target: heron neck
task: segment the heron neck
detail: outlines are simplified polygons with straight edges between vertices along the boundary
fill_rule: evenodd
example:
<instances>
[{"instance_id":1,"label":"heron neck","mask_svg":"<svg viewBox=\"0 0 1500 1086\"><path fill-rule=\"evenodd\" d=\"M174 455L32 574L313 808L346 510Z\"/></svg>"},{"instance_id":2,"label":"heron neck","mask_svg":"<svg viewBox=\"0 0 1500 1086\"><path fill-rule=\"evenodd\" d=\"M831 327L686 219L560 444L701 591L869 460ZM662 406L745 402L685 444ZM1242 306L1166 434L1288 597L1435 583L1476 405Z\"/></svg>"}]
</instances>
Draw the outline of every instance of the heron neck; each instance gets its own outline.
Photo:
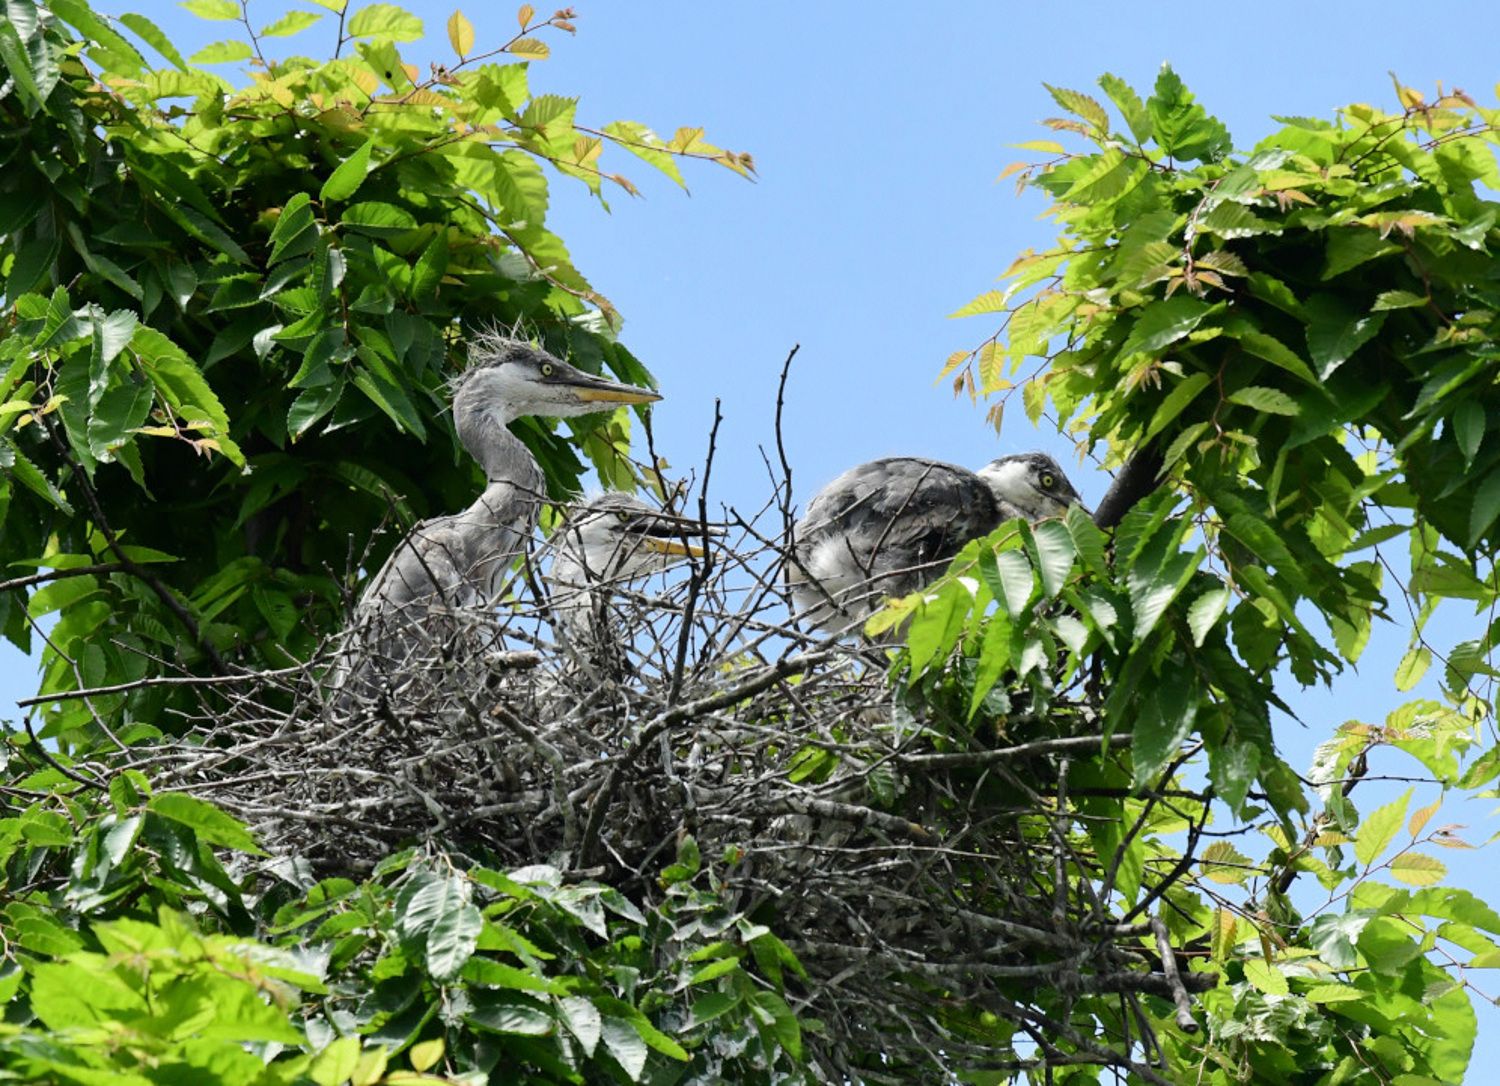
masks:
<instances>
[{"instance_id":1,"label":"heron neck","mask_svg":"<svg viewBox=\"0 0 1500 1086\"><path fill-rule=\"evenodd\" d=\"M466 449L484 469L490 484L515 481L519 475L528 474L526 467L535 470L535 461L526 445L509 430L508 426L492 414L486 413L476 417L469 425L460 429L459 438Z\"/></svg>"}]
</instances>

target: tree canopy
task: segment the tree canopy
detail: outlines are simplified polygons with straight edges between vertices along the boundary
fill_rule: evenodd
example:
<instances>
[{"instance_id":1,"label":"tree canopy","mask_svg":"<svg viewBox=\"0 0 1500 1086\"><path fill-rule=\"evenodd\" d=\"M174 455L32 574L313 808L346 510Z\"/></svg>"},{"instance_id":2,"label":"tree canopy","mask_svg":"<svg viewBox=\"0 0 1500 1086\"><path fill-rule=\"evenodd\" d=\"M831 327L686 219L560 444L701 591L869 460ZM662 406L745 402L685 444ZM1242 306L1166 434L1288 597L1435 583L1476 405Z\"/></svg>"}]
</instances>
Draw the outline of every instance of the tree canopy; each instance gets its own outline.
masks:
<instances>
[{"instance_id":1,"label":"tree canopy","mask_svg":"<svg viewBox=\"0 0 1500 1086\"><path fill-rule=\"evenodd\" d=\"M617 316L546 227L548 169L605 192L635 190L612 162L632 154L679 183L685 158L751 174L754 161L683 127L669 140L634 122L585 125L573 99L529 94L526 74L575 17L521 7L515 38L484 47L460 12L445 27L455 59L425 76L400 60L422 23L394 5L330 1L257 28L234 0L189 0L190 11L238 27L190 60L145 16L100 14L83 0L10 0L0 18L0 569L0 627L22 649L42 640L39 700L3 750L15 780L0 787L0 1078L67 1083L879 1081L1422 1084L1462 1081L1475 1035L1469 971L1500 965L1500 913L1446 881L1438 851L1473 845L1438 817L1448 792L1491 795L1500 764L1493 719L1500 491L1496 230L1499 114L1464 95L1395 87L1395 111L1349 105L1332 120L1293 118L1245 152L1166 67L1148 97L1106 74L1103 97L1052 87L1078 151L1044 140L1007 172L1046 195L1060 236L958 312L1000 327L943 371L1000 418L1012 395L1120 470L1099 514L1009 525L969 545L931 589L891 603L866 630L899 646L882 652L812 640L770 620L776 580L732 561L694 565L660 707L644 694L614 721L627 744L572 764L499 705L491 713L540 751L511 813L528 824L500 863L441 833L449 814L423 792L438 830L360 870L328 874L155 758L190 719L222 785L256 777L255 742L225 746L253 687L288 725L315 722L286 673L311 665L367 572L417 518L464 504L480 484L441 409L469 328L511 327L585 368L643 384L650 374L616 338ZM1329 734L1310 769L1288 765L1277 743L1278 682L1323 683L1358 662L1376 623L1402 623L1411 639L1394 686L1408 692L1436 662L1442 692ZM558 427L542 419L517 424L561 498L590 466L609 484L666 486L630 459L631 414ZM644 750L663 758L646 811L665 832L635 854L610 805ZM735 573L759 577L758 611L739 610L695 641L693 611L735 596ZM1444 600L1473 604L1480 636L1434 645L1429 620ZM333 31L332 60L274 55L273 44L314 29ZM1426 790L1365 801L1384 764L1432 782ZM704 687L681 698L689 649ZM681 727L730 721L711 742ZM210 69L245 62L243 84Z\"/></svg>"}]
</instances>

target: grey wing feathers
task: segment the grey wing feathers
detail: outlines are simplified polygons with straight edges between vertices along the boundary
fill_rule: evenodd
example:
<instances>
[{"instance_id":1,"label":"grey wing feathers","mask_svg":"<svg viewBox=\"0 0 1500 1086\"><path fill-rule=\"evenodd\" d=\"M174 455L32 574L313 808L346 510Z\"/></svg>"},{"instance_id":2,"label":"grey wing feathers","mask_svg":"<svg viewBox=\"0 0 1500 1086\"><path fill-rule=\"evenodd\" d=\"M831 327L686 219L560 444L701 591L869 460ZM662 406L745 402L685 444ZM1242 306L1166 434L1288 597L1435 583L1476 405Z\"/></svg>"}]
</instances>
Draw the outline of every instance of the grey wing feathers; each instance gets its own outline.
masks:
<instances>
[{"instance_id":1,"label":"grey wing feathers","mask_svg":"<svg viewBox=\"0 0 1500 1086\"><path fill-rule=\"evenodd\" d=\"M999 522L993 493L972 471L942 462L912 457L875 460L846 471L815 497L798 528L798 540L811 539L831 530L843 530L877 548L897 548L924 562L950 557L967 541L992 529Z\"/></svg>"},{"instance_id":2,"label":"grey wing feathers","mask_svg":"<svg viewBox=\"0 0 1500 1086\"><path fill-rule=\"evenodd\" d=\"M457 605L466 602L462 589L467 579L462 573L468 566L464 537L454 527L452 517L436 517L420 523L400 542L367 588L360 601L358 610L363 616L379 612L393 612L409 606Z\"/></svg>"},{"instance_id":3,"label":"grey wing feathers","mask_svg":"<svg viewBox=\"0 0 1500 1086\"><path fill-rule=\"evenodd\" d=\"M873 461L850 469L818 493L795 528L797 563L787 574L800 610L815 624L832 629L871 612L884 596L907 594L926 584L965 543L994 529L1001 520L993 492L976 474L960 467L923 458L901 457ZM838 605L839 616L829 604L830 596ZM822 587L808 584L809 578L819 581Z\"/></svg>"}]
</instances>

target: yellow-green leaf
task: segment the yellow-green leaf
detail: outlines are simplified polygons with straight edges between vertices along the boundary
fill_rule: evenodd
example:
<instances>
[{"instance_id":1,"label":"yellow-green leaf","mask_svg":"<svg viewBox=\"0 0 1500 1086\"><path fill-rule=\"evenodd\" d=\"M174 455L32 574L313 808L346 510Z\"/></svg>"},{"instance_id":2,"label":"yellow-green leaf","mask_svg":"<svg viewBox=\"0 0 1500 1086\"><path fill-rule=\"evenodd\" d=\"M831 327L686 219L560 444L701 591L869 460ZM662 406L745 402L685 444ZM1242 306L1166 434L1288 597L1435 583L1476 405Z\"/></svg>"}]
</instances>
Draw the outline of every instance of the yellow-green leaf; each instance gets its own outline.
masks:
<instances>
[{"instance_id":1,"label":"yellow-green leaf","mask_svg":"<svg viewBox=\"0 0 1500 1086\"><path fill-rule=\"evenodd\" d=\"M1407 852L1395 857L1390 864L1390 869L1393 876L1401 881L1414 886L1428 886L1440 881L1446 874L1446 867L1441 861L1421 853Z\"/></svg>"},{"instance_id":2,"label":"yellow-green leaf","mask_svg":"<svg viewBox=\"0 0 1500 1086\"><path fill-rule=\"evenodd\" d=\"M1399 799L1377 809L1368 816L1359 827L1354 846L1355 856L1361 864L1368 865L1386 849L1404 821L1412 790L1408 789Z\"/></svg>"},{"instance_id":3,"label":"yellow-green leaf","mask_svg":"<svg viewBox=\"0 0 1500 1086\"><path fill-rule=\"evenodd\" d=\"M1414 646L1404 655L1395 672L1394 681L1398 690L1404 692L1411 690L1421 679L1431 663L1431 652L1423 646Z\"/></svg>"},{"instance_id":4,"label":"yellow-green leaf","mask_svg":"<svg viewBox=\"0 0 1500 1086\"><path fill-rule=\"evenodd\" d=\"M287 13L259 31L259 37L276 37L291 36L304 30L320 21L322 16L317 13L293 10Z\"/></svg>"},{"instance_id":5,"label":"yellow-green leaf","mask_svg":"<svg viewBox=\"0 0 1500 1086\"><path fill-rule=\"evenodd\" d=\"M419 41L423 35L423 23L419 18L394 5L378 3L361 8L348 22L346 31L348 38L381 38L396 41Z\"/></svg>"},{"instance_id":6,"label":"yellow-green leaf","mask_svg":"<svg viewBox=\"0 0 1500 1086\"><path fill-rule=\"evenodd\" d=\"M413 1068L419 1072L425 1072L436 1064L442 1057L444 1050L444 1042L442 1038L435 1038L412 1046L409 1053L409 1057Z\"/></svg>"},{"instance_id":7,"label":"yellow-green leaf","mask_svg":"<svg viewBox=\"0 0 1500 1086\"><path fill-rule=\"evenodd\" d=\"M550 56L550 48L545 42L534 38L520 38L510 44L508 51L515 55L536 60L544 60Z\"/></svg>"},{"instance_id":8,"label":"yellow-green leaf","mask_svg":"<svg viewBox=\"0 0 1500 1086\"><path fill-rule=\"evenodd\" d=\"M232 0L182 0L180 6L201 18L214 21L226 21L239 19L241 14L240 6Z\"/></svg>"},{"instance_id":9,"label":"yellow-green leaf","mask_svg":"<svg viewBox=\"0 0 1500 1086\"><path fill-rule=\"evenodd\" d=\"M1255 959L1244 962L1245 979L1262 992L1272 995L1286 995L1290 991L1286 978L1279 968L1260 959Z\"/></svg>"},{"instance_id":10,"label":"yellow-green leaf","mask_svg":"<svg viewBox=\"0 0 1500 1086\"><path fill-rule=\"evenodd\" d=\"M447 32L450 43L455 52L462 58L467 56L472 49L475 41L475 34L473 26L460 10L456 9L447 22Z\"/></svg>"},{"instance_id":11,"label":"yellow-green leaf","mask_svg":"<svg viewBox=\"0 0 1500 1086\"><path fill-rule=\"evenodd\" d=\"M1411 835L1414 839L1418 837L1421 831L1441 806L1441 797L1431 804L1419 810L1412 815L1408 828Z\"/></svg>"}]
</instances>

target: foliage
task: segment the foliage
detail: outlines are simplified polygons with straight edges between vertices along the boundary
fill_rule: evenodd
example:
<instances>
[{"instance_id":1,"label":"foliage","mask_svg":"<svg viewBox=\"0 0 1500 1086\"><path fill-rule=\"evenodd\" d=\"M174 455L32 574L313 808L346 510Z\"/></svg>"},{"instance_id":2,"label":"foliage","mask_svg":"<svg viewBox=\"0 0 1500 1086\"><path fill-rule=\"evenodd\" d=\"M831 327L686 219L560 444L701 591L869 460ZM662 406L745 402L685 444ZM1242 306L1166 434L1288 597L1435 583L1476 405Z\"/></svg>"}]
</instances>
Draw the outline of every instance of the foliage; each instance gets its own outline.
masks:
<instances>
[{"instance_id":1,"label":"foliage","mask_svg":"<svg viewBox=\"0 0 1500 1086\"><path fill-rule=\"evenodd\" d=\"M515 321L583 366L643 382L647 372L614 338L618 320L547 230L544 163L602 193L634 186L600 164L620 148L679 180L677 159L702 157L744 174L753 163L682 128L670 142L633 123L582 127L572 100L528 94L525 68L572 19L521 8L517 37L481 54L461 13L446 28L458 60L424 78L399 57L421 22L387 3L337 13L334 60L266 57L265 42L305 31L323 16L303 11L253 32L241 4L192 0L190 10L246 29L186 61L147 18L99 16L81 0L10 0L0 21L0 266L7 304L0 339L0 561L18 572L0 591L0 624L19 645L50 615L43 693L123 683L132 689L49 702L41 732L7 740L18 780L0 789L1 1076L59 1082L798 1081L820 1028L791 1010L837 990L837 979L807 971L775 900L740 911L728 869L766 879L763 858L734 849L705 864L684 812L674 864L635 873L631 897L561 860L506 870L450 856L435 839L387 858L366 879L317 878L228 813L129 764L186 703L156 673L301 661L342 614L378 526L461 504L476 482L439 410L466 324ZM887 873L941 855L944 885L907 880L902 901L1003 933L975 960L941 962L900 945L888 988L923 999L906 1024L929 1063L897 1062L897 1039L871 1036L846 1076L1090 1082L1118 1070L1138 1082L1423 1083L1461 1081L1473 1042L1472 971L1500 965L1500 914L1445 881L1435 849L1469 847L1423 794L1364 803L1374 761L1416 759L1434 789L1492 792L1500 769L1493 724L1495 544L1500 522L1495 241L1496 117L1464 95L1397 90L1400 112L1349 106L1334 123L1294 118L1246 154L1166 68L1146 100L1114 76L1100 80L1125 129L1089 94L1053 89L1067 116L1047 122L1094 145L1011 170L1051 197L1060 243L1013 263L1005 286L959 311L1000 317L999 333L948 363L962 388L1022 404L1165 481L1131 496L1123 517L1008 525L962 552L946 580L876 616L872 635L904 625L892 708L762 749L776 777L819 798L773 811L887 836L799 842ZM1276 682L1324 682L1359 660L1375 623L1405 612L1412 644L1393 680L1409 692L1438 661L1441 692L1333 733L1303 778L1275 745ZM559 433L538 420L519 426L560 495L584 469L575 442L608 480L630 481L625 413ZM778 709L763 705L810 674L789 667L716 707L755 710L786 732L826 695L812 682ZM1474 603L1483 632L1455 646L1433 645L1427 624L1445 599ZM1001 884L983 860L1010 849L1051 860ZM1108 988L1076 964L1102 947L1126 962ZM628 737L632 756L668 737L675 706ZM1059 930L1015 923L1021 893ZM250 61L244 86L207 68ZM908 926L942 951L953 930Z\"/></svg>"},{"instance_id":2,"label":"foliage","mask_svg":"<svg viewBox=\"0 0 1500 1086\"><path fill-rule=\"evenodd\" d=\"M776 985L752 978L741 962L786 952L771 933L727 912L687 841L662 905L645 912L608 886L564 881L561 871L542 865L502 872L478 866L457 870L441 855L408 850L390 856L362 883L336 877L313 883L295 864L272 864L272 879L247 879L259 850L241 824L207 803L174 791L154 794L138 772L116 776L108 793L63 789L60 774L48 769L9 791L41 796L0 822L0 935L9 949L0 984L9 1011L0 1031L0 1078L68 1082L372 1083L485 1081L499 1067L530 1082L638 1081L763 1081L801 1056L801 1034ZM653 949L675 939L678 955L662 960ZM228 866L215 853L233 849Z\"/></svg>"},{"instance_id":3,"label":"foliage","mask_svg":"<svg viewBox=\"0 0 1500 1086\"><path fill-rule=\"evenodd\" d=\"M1488 904L1442 884L1447 869L1426 847L1469 848L1452 826L1427 829L1443 797L1406 818L1412 793L1360 815L1353 794L1382 748L1411 756L1440 789L1486 789L1499 773L1493 713L1499 449L1490 420L1498 413L1495 203L1475 188L1500 188L1500 115L1457 91L1431 100L1398 83L1399 113L1352 105L1334 123L1295 117L1245 155L1232 154L1228 135L1165 67L1147 100L1112 75L1099 82L1126 122L1123 134L1092 96L1053 88L1067 116L1046 123L1090 140L1098 149L1075 154L1048 140L1024 145L1055 157L1008 170L1049 195L1062 234L1055 248L1016 259L1003 290L980 295L955 315L1000 314L1001 330L975 350L948 359L959 389L996 396L994 420L1017 388L1033 421L1049 413L1120 462L1161 469L1166 486L1133 506L1108 541L1086 519L1005 529L970 548L936 596L905 601L891 617L913 615L902 665L914 676L961 676L976 708L1000 678L1025 680L1037 706L1093 685L1105 735L1130 735L1134 789L1175 813L1161 828L1137 820L1142 798L1109 810L1130 832L1106 877L1076 872L1135 916L1156 896L1180 956L1223 980L1201 1003L1206 1043L1163 1023L1166 1069L1210 1082L1460 1082L1475 1030L1468 970L1495 965L1500 918ZM1380 722L1348 722L1320 748L1309 778L1300 779L1277 754L1271 723L1277 677L1324 682L1361 658L1374 622L1409 614L1410 650L1393 677L1398 691L1410 691L1438 659L1443 699L1407 702ZM1444 599L1473 602L1481 635L1445 649L1431 643L1427 623ZM1253 859L1234 846L1235 835L1265 838ZM1199 850L1210 817L1220 824L1213 844Z\"/></svg>"},{"instance_id":4,"label":"foliage","mask_svg":"<svg viewBox=\"0 0 1500 1086\"><path fill-rule=\"evenodd\" d=\"M464 327L518 324L586 369L642 384L649 373L613 336L619 320L547 228L548 166L591 187L636 191L604 154L629 152L680 183L679 159L705 159L749 175L751 158L713 147L693 128L664 141L634 121L586 128L572 99L529 93L528 65L549 55L542 33L572 32L567 10L543 19L524 6L514 39L480 52L461 13L449 21L455 60L424 78L401 61L398 44L422 36L420 20L384 3L338 13L332 60L270 56L269 45L318 24L320 13L300 11L256 32L239 6L205 1L188 7L205 18L243 23L243 39L218 42L188 62L144 15L109 18L76 0L44 6L17 0L1 22L0 264L7 310L0 341L0 564L17 571L52 569L58 578L30 593L0 593L0 628L27 650L34 620L57 616L44 648L43 693L141 678L163 656L190 670L301 659L342 616L360 566L378 565L392 539L371 540L388 519L401 532L424 515L465 505L478 477L445 416L444 382L461 363ZM566 435L539 419L517 424L559 496L575 490L584 467L575 442L606 480L630 486L629 414L585 418ZM96 705L113 721L160 720L160 692ZM89 711L49 709L44 733L71 744L88 728ZM249 79L239 85L211 69L248 59ZM133 40L147 43L168 62L153 68Z\"/></svg>"}]
</instances>

